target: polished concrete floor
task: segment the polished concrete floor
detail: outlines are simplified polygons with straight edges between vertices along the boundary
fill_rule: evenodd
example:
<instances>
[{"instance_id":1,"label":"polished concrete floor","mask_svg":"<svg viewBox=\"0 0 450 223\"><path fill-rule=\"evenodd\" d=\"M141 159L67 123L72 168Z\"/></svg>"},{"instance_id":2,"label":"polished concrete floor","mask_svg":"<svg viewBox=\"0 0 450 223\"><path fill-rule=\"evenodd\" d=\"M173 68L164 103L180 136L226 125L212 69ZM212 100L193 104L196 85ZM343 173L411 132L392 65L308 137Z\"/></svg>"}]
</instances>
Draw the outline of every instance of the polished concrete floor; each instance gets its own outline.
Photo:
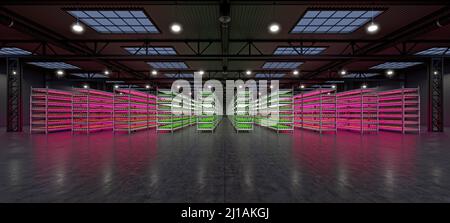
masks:
<instances>
[{"instance_id":1,"label":"polished concrete floor","mask_svg":"<svg viewBox=\"0 0 450 223\"><path fill-rule=\"evenodd\" d=\"M156 134L154 130L138 132L131 135L103 132L89 135L73 135L69 132L46 135L30 135L26 133L0 133L0 202L450 202L450 138L448 133L435 134L405 135L394 133L382 133L362 136L356 133L346 132L319 135L315 132L299 130L292 134L278 134L268 129L257 127L250 133L235 133L229 121L224 119L215 133L197 133L194 126L171 134Z\"/></svg>"}]
</instances>

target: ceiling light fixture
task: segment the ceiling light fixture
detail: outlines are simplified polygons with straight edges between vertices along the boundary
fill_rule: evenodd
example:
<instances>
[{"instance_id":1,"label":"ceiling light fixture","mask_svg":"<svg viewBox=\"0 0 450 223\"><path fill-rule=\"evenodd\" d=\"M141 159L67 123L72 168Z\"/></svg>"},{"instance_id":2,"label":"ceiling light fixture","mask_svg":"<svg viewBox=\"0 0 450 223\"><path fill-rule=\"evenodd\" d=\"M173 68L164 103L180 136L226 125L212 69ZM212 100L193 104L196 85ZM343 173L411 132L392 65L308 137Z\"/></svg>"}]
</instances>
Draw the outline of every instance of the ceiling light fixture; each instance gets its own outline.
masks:
<instances>
[{"instance_id":1,"label":"ceiling light fixture","mask_svg":"<svg viewBox=\"0 0 450 223\"><path fill-rule=\"evenodd\" d=\"M273 23L269 25L269 32L273 34L275 34L279 32L281 28L280 29L280 25L276 23Z\"/></svg>"},{"instance_id":2,"label":"ceiling light fixture","mask_svg":"<svg viewBox=\"0 0 450 223\"><path fill-rule=\"evenodd\" d=\"M118 85L114 85L114 88L117 89L120 87Z\"/></svg>"},{"instance_id":3,"label":"ceiling light fixture","mask_svg":"<svg viewBox=\"0 0 450 223\"><path fill-rule=\"evenodd\" d=\"M146 85L145 87L146 89L150 89L150 85Z\"/></svg>"},{"instance_id":4,"label":"ceiling light fixture","mask_svg":"<svg viewBox=\"0 0 450 223\"><path fill-rule=\"evenodd\" d=\"M387 70L386 73L386 75L391 76L395 73L394 72L393 70Z\"/></svg>"},{"instance_id":5,"label":"ceiling light fixture","mask_svg":"<svg viewBox=\"0 0 450 223\"><path fill-rule=\"evenodd\" d=\"M202 70L200 70L199 73L200 75L204 75L205 72Z\"/></svg>"},{"instance_id":6,"label":"ceiling light fixture","mask_svg":"<svg viewBox=\"0 0 450 223\"><path fill-rule=\"evenodd\" d=\"M336 85L332 85L331 88L334 89L336 88Z\"/></svg>"},{"instance_id":7,"label":"ceiling light fixture","mask_svg":"<svg viewBox=\"0 0 450 223\"><path fill-rule=\"evenodd\" d=\"M246 73L246 75L251 75L252 73L252 71L251 70L247 70Z\"/></svg>"},{"instance_id":8,"label":"ceiling light fixture","mask_svg":"<svg viewBox=\"0 0 450 223\"><path fill-rule=\"evenodd\" d=\"M433 75L438 75L440 73L437 71L432 72L435 74Z\"/></svg>"},{"instance_id":9,"label":"ceiling light fixture","mask_svg":"<svg viewBox=\"0 0 450 223\"><path fill-rule=\"evenodd\" d=\"M16 75L17 73L14 69L12 72L13 75Z\"/></svg>"},{"instance_id":10,"label":"ceiling light fixture","mask_svg":"<svg viewBox=\"0 0 450 223\"><path fill-rule=\"evenodd\" d=\"M84 26L77 21L77 22L73 24L71 28L74 33L78 34L82 34L84 31Z\"/></svg>"},{"instance_id":11,"label":"ceiling light fixture","mask_svg":"<svg viewBox=\"0 0 450 223\"><path fill-rule=\"evenodd\" d=\"M370 34L375 34L379 29L379 25L373 22L371 22L367 27L367 32Z\"/></svg>"},{"instance_id":12,"label":"ceiling light fixture","mask_svg":"<svg viewBox=\"0 0 450 223\"><path fill-rule=\"evenodd\" d=\"M294 70L293 73L293 75L298 75L299 73L299 71L298 70Z\"/></svg>"},{"instance_id":13,"label":"ceiling light fixture","mask_svg":"<svg viewBox=\"0 0 450 223\"><path fill-rule=\"evenodd\" d=\"M347 71L345 70L341 70L340 73L342 75L346 75L347 73Z\"/></svg>"},{"instance_id":14,"label":"ceiling light fixture","mask_svg":"<svg viewBox=\"0 0 450 223\"><path fill-rule=\"evenodd\" d=\"M105 70L104 73L105 75L109 75L110 73L110 71L109 70Z\"/></svg>"},{"instance_id":15,"label":"ceiling light fixture","mask_svg":"<svg viewBox=\"0 0 450 223\"><path fill-rule=\"evenodd\" d=\"M178 23L173 23L170 28L171 28L171 30L172 32L177 34L181 32L182 30L182 26Z\"/></svg>"},{"instance_id":16,"label":"ceiling light fixture","mask_svg":"<svg viewBox=\"0 0 450 223\"><path fill-rule=\"evenodd\" d=\"M57 70L56 73L59 77L60 76L64 75L64 71L62 70Z\"/></svg>"},{"instance_id":17,"label":"ceiling light fixture","mask_svg":"<svg viewBox=\"0 0 450 223\"><path fill-rule=\"evenodd\" d=\"M89 87L86 83L84 86L83 84L83 88L87 89Z\"/></svg>"},{"instance_id":18,"label":"ceiling light fixture","mask_svg":"<svg viewBox=\"0 0 450 223\"><path fill-rule=\"evenodd\" d=\"M158 71L157 73L157 70L152 70L151 74L153 75L157 75Z\"/></svg>"},{"instance_id":19,"label":"ceiling light fixture","mask_svg":"<svg viewBox=\"0 0 450 223\"><path fill-rule=\"evenodd\" d=\"M364 83L362 86L363 89L366 89L367 87L366 83L365 85Z\"/></svg>"},{"instance_id":20,"label":"ceiling light fixture","mask_svg":"<svg viewBox=\"0 0 450 223\"><path fill-rule=\"evenodd\" d=\"M305 85L301 84L303 85L300 85L300 88L303 89L305 88Z\"/></svg>"}]
</instances>

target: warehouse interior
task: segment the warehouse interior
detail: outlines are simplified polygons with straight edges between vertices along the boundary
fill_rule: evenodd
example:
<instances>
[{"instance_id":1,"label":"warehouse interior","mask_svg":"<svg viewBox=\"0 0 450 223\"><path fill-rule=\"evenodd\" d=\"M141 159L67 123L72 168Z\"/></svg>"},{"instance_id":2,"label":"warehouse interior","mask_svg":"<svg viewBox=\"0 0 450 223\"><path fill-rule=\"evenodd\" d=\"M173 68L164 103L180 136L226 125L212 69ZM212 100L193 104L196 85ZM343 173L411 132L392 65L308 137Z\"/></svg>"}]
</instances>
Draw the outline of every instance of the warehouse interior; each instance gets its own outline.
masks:
<instances>
[{"instance_id":1,"label":"warehouse interior","mask_svg":"<svg viewBox=\"0 0 450 223\"><path fill-rule=\"evenodd\" d=\"M0 202L212 202L216 203L305 202L450 202L450 153L448 149L450 124L450 6L440 1L425 0L335 1L262 1L239 0L165 1L128 1L16 0L1 2L0 10L0 143ZM277 120L267 114L274 107L277 111ZM249 85L254 80L259 84L255 93ZM195 77L202 77L199 89L194 83ZM181 107L168 103L180 99ZM228 103L219 103L218 92ZM237 85L229 87L226 82L232 80ZM184 90L178 97L173 92ZM264 87L266 93L257 92Z\"/></svg>"}]
</instances>

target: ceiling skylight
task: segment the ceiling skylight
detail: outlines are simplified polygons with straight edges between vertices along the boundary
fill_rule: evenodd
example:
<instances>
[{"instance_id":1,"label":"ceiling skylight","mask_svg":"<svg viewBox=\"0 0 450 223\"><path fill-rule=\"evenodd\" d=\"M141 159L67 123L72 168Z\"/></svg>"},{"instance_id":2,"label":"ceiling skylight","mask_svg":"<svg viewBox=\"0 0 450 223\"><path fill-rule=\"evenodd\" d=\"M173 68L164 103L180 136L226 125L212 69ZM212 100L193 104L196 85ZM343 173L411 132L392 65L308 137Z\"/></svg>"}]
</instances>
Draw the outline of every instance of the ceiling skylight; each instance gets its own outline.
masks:
<instances>
[{"instance_id":1,"label":"ceiling skylight","mask_svg":"<svg viewBox=\"0 0 450 223\"><path fill-rule=\"evenodd\" d=\"M301 62L265 62L262 68L265 69L294 69L298 67L303 63Z\"/></svg>"},{"instance_id":2,"label":"ceiling skylight","mask_svg":"<svg viewBox=\"0 0 450 223\"><path fill-rule=\"evenodd\" d=\"M450 55L450 48L448 47L434 47L429 49L416 53L416 55L428 55L432 56L439 55Z\"/></svg>"},{"instance_id":3,"label":"ceiling skylight","mask_svg":"<svg viewBox=\"0 0 450 223\"><path fill-rule=\"evenodd\" d=\"M183 62L148 62L148 64L154 68L159 69L186 69L189 67Z\"/></svg>"},{"instance_id":4,"label":"ceiling skylight","mask_svg":"<svg viewBox=\"0 0 450 223\"><path fill-rule=\"evenodd\" d=\"M372 67L369 69L402 69L414 66L420 64L422 64L422 62L386 62Z\"/></svg>"},{"instance_id":5,"label":"ceiling skylight","mask_svg":"<svg viewBox=\"0 0 450 223\"><path fill-rule=\"evenodd\" d=\"M191 73L168 73L164 75L171 78L192 78L195 76Z\"/></svg>"},{"instance_id":6,"label":"ceiling skylight","mask_svg":"<svg viewBox=\"0 0 450 223\"><path fill-rule=\"evenodd\" d=\"M13 47L2 47L4 48L0 48L0 55L31 55L32 53L28 51L19 48Z\"/></svg>"},{"instance_id":7,"label":"ceiling skylight","mask_svg":"<svg viewBox=\"0 0 450 223\"><path fill-rule=\"evenodd\" d=\"M323 47L278 47L273 54L276 55L316 55L321 53L327 48Z\"/></svg>"},{"instance_id":8,"label":"ceiling skylight","mask_svg":"<svg viewBox=\"0 0 450 223\"><path fill-rule=\"evenodd\" d=\"M256 76L254 77L259 78L280 78L286 75L283 73L258 73L254 75Z\"/></svg>"},{"instance_id":9,"label":"ceiling skylight","mask_svg":"<svg viewBox=\"0 0 450 223\"><path fill-rule=\"evenodd\" d=\"M41 67L48 69L80 69L80 68L73 65L62 62L31 62L27 63L30 64Z\"/></svg>"},{"instance_id":10,"label":"ceiling skylight","mask_svg":"<svg viewBox=\"0 0 450 223\"><path fill-rule=\"evenodd\" d=\"M175 55L177 54L174 48L172 47L124 47L124 49L128 51L130 54L137 55Z\"/></svg>"},{"instance_id":11,"label":"ceiling skylight","mask_svg":"<svg viewBox=\"0 0 450 223\"><path fill-rule=\"evenodd\" d=\"M98 73L71 73L71 75L83 78L107 78L109 77L104 74Z\"/></svg>"},{"instance_id":12,"label":"ceiling skylight","mask_svg":"<svg viewBox=\"0 0 450 223\"><path fill-rule=\"evenodd\" d=\"M349 74L342 76L345 78L366 78L373 77L379 75L379 73L349 73Z\"/></svg>"},{"instance_id":13,"label":"ceiling skylight","mask_svg":"<svg viewBox=\"0 0 450 223\"><path fill-rule=\"evenodd\" d=\"M100 33L122 34L145 33L160 33L158 29L147 16L142 10L72 10L67 12L93 29Z\"/></svg>"},{"instance_id":14,"label":"ceiling skylight","mask_svg":"<svg viewBox=\"0 0 450 223\"><path fill-rule=\"evenodd\" d=\"M308 10L291 31L291 33L349 33L353 32L364 25L368 22L374 17L378 16L383 11L359 10Z\"/></svg>"}]
</instances>

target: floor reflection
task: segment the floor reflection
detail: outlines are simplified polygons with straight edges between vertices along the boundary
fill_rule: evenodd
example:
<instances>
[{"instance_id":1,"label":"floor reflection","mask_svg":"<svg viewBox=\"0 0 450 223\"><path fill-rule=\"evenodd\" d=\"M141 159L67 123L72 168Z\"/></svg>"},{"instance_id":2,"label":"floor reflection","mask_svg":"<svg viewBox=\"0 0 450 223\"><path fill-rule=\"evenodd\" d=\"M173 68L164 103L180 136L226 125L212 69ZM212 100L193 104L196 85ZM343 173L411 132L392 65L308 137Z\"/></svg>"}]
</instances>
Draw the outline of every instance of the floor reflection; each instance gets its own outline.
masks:
<instances>
[{"instance_id":1,"label":"floor reflection","mask_svg":"<svg viewBox=\"0 0 450 223\"><path fill-rule=\"evenodd\" d=\"M60 133L40 135L1 133L0 138L4 148L0 150L0 202L380 202L387 201L400 202L439 201L450 202L450 176L449 167L450 153L446 147L450 140L447 134L435 134L407 135L385 132L363 135L346 131L330 134L320 134L310 131L298 130L291 134L277 134L269 129L258 127L251 133L235 133L230 123L224 120L214 134L195 132L195 126L172 134L157 134L154 130L137 132L131 135L102 132L88 135L82 134Z\"/></svg>"}]
</instances>

